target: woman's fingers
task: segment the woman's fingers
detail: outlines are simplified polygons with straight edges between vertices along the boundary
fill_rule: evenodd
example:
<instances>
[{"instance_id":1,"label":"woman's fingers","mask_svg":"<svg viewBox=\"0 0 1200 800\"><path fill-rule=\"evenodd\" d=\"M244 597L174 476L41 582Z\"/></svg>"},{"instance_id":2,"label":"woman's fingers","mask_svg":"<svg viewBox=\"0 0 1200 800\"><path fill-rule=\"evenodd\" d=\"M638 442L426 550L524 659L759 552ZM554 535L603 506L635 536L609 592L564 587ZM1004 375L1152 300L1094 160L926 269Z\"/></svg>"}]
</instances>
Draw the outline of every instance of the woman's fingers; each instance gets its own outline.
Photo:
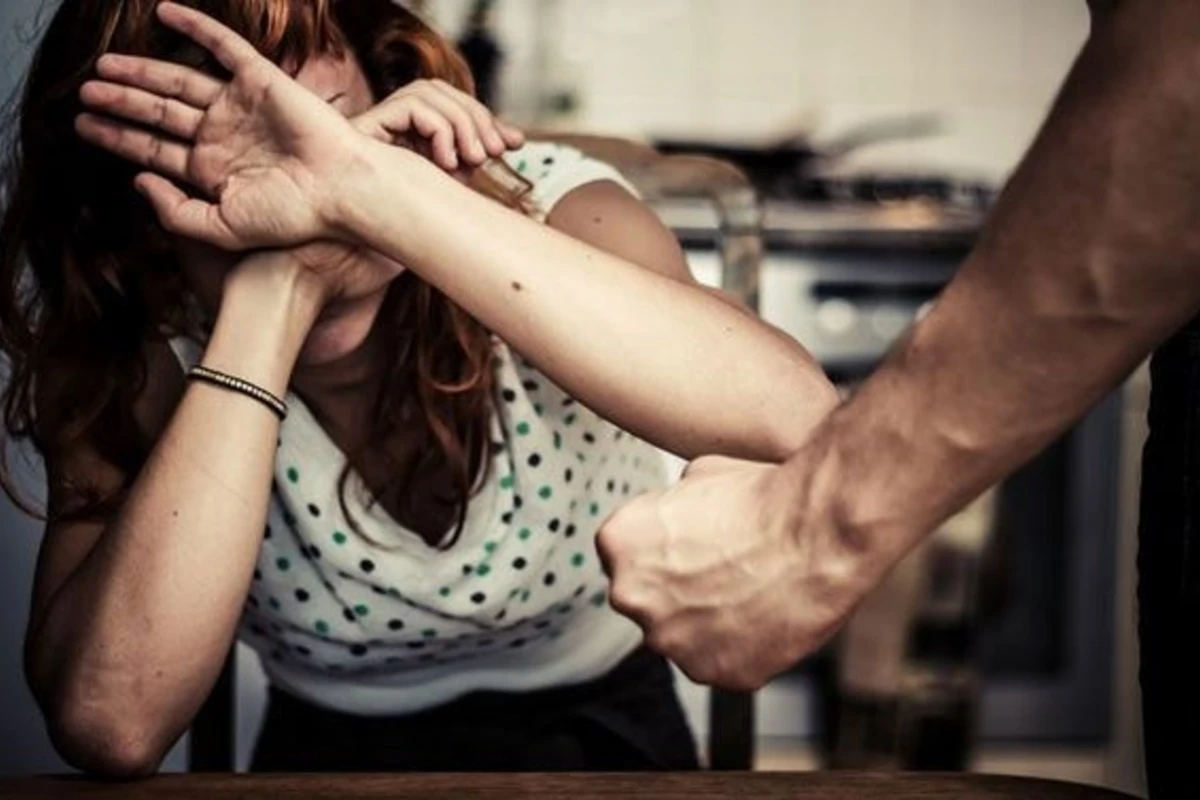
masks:
<instances>
[{"instance_id":1,"label":"woman's fingers","mask_svg":"<svg viewBox=\"0 0 1200 800\"><path fill-rule=\"evenodd\" d=\"M158 17L164 24L188 37L209 51L227 69L236 75L262 62L269 63L244 39L228 27L201 12L186 6L170 2L164 2L157 7Z\"/></svg>"},{"instance_id":2,"label":"woman's fingers","mask_svg":"<svg viewBox=\"0 0 1200 800\"><path fill-rule=\"evenodd\" d=\"M407 108L406 115L411 124L412 130L429 141L433 159L438 166L448 171L454 171L460 167L459 148L457 142L458 137L454 126L443 113L422 99L412 97L405 100Z\"/></svg>"},{"instance_id":3,"label":"woman's fingers","mask_svg":"<svg viewBox=\"0 0 1200 800\"><path fill-rule=\"evenodd\" d=\"M494 158L503 155L507 150L507 143L498 128L497 121L490 111L475 98L443 81L435 80L428 82L433 90L430 94L431 98L437 98L462 110L472 122L487 155Z\"/></svg>"},{"instance_id":4,"label":"woman's fingers","mask_svg":"<svg viewBox=\"0 0 1200 800\"><path fill-rule=\"evenodd\" d=\"M141 57L116 54L105 54L98 59L96 66L97 74L105 80L140 88L154 94L175 99L201 110L208 108L217 98L224 87L222 82L200 71L178 64Z\"/></svg>"},{"instance_id":5,"label":"woman's fingers","mask_svg":"<svg viewBox=\"0 0 1200 800\"><path fill-rule=\"evenodd\" d=\"M177 142L121 123L91 114L85 113L76 117L76 129L79 135L87 141L139 165L174 178L186 180L189 155L189 148Z\"/></svg>"},{"instance_id":6,"label":"woman's fingers","mask_svg":"<svg viewBox=\"0 0 1200 800\"><path fill-rule=\"evenodd\" d=\"M509 149L513 150L518 149L524 145L526 141L525 133L517 128L502 120L498 119L496 121L502 136Z\"/></svg>"},{"instance_id":7,"label":"woman's fingers","mask_svg":"<svg viewBox=\"0 0 1200 800\"><path fill-rule=\"evenodd\" d=\"M489 142L491 138L499 139L488 122L482 127L469 109L455 98L434 90L419 95L421 100L443 116L453 128L459 154L470 166L479 166L487 160L495 148L495 142Z\"/></svg>"},{"instance_id":8,"label":"woman's fingers","mask_svg":"<svg viewBox=\"0 0 1200 800\"><path fill-rule=\"evenodd\" d=\"M135 188L149 200L166 231L228 250L239 250L240 243L221 217L218 208L210 203L190 197L171 181L152 173L141 173L135 180Z\"/></svg>"},{"instance_id":9,"label":"woman's fingers","mask_svg":"<svg viewBox=\"0 0 1200 800\"><path fill-rule=\"evenodd\" d=\"M181 139L190 140L194 138L203 118L203 111L174 99L127 86L101 81L90 81L81 86L80 97L85 106L91 109L160 129Z\"/></svg>"}]
</instances>

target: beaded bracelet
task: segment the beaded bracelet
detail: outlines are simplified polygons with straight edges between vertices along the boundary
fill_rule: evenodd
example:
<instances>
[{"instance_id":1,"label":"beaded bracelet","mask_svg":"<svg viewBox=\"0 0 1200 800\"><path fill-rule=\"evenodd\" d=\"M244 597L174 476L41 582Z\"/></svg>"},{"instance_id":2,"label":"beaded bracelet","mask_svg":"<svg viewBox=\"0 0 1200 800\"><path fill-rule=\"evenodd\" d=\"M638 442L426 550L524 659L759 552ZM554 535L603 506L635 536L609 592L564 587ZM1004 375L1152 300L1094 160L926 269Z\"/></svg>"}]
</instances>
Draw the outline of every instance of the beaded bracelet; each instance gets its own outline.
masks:
<instances>
[{"instance_id":1,"label":"beaded bracelet","mask_svg":"<svg viewBox=\"0 0 1200 800\"><path fill-rule=\"evenodd\" d=\"M188 378L240 393L258 401L267 407L282 421L287 418L288 408L285 402L270 392L243 379L201 366L196 364L188 372Z\"/></svg>"}]
</instances>

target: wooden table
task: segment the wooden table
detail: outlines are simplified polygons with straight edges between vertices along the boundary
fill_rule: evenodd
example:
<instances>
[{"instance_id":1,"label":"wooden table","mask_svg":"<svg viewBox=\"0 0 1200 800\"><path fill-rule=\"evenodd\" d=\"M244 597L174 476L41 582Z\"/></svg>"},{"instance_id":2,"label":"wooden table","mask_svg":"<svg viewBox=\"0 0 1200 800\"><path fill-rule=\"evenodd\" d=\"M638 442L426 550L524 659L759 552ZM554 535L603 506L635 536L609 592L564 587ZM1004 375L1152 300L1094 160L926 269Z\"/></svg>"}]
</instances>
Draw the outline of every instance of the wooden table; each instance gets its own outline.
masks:
<instances>
[{"instance_id":1,"label":"wooden table","mask_svg":"<svg viewBox=\"0 0 1200 800\"><path fill-rule=\"evenodd\" d=\"M0 780L0 798L46 798L107 797L133 800L168 798L228 800L286 798L349 800L359 798L485 798L541 797L578 799L627 797L688 800L703 798L790 798L797 800L1018 800L1130 800L1124 795L1090 787L1017 778L970 775L890 775L855 773L704 772L687 774L554 774L235 775L203 774L162 776L144 782L107 784L66 777Z\"/></svg>"}]
</instances>

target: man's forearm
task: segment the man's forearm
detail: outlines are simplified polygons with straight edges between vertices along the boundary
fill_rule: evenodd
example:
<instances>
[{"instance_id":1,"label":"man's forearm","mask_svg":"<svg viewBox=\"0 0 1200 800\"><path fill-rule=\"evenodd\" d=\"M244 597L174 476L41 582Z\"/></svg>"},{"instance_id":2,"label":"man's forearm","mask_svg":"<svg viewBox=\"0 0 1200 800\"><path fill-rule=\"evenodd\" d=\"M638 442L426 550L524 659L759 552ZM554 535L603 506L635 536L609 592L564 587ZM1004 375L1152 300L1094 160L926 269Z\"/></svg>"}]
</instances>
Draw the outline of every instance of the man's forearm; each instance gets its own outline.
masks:
<instances>
[{"instance_id":1,"label":"man's forearm","mask_svg":"<svg viewBox=\"0 0 1200 800\"><path fill-rule=\"evenodd\" d=\"M1153 347L1200 308L1200 4L1183 0L1144 0L1102 4L1091 36L1043 130L1004 193L979 244L933 312L904 340L852 401L830 418L827 426L828 452L852 497L841 499L850 525L861 531L887 532L902 549L975 495L1032 456L1123 379Z\"/></svg>"}]
</instances>

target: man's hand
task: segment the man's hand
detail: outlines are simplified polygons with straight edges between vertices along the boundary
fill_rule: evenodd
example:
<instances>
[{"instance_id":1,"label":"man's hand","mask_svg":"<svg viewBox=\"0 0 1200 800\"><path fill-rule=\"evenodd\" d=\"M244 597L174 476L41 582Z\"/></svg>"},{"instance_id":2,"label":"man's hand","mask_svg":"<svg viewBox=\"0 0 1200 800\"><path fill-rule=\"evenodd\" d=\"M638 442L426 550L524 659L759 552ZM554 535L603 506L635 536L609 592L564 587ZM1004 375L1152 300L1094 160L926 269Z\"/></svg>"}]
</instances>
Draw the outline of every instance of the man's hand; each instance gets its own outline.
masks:
<instances>
[{"instance_id":1,"label":"man's hand","mask_svg":"<svg viewBox=\"0 0 1200 800\"><path fill-rule=\"evenodd\" d=\"M614 608L637 622L646 632L648 645L671 659L694 681L730 689L755 690L828 641L887 567L852 538L846 536L832 505L824 504L834 487L827 460L810 451L809 472L801 476L794 465L783 467L719 458L703 458L691 463L681 482L666 490L638 498L617 512L603 526L597 544L612 581L611 596Z\"/></svg>"}]
</instances>

